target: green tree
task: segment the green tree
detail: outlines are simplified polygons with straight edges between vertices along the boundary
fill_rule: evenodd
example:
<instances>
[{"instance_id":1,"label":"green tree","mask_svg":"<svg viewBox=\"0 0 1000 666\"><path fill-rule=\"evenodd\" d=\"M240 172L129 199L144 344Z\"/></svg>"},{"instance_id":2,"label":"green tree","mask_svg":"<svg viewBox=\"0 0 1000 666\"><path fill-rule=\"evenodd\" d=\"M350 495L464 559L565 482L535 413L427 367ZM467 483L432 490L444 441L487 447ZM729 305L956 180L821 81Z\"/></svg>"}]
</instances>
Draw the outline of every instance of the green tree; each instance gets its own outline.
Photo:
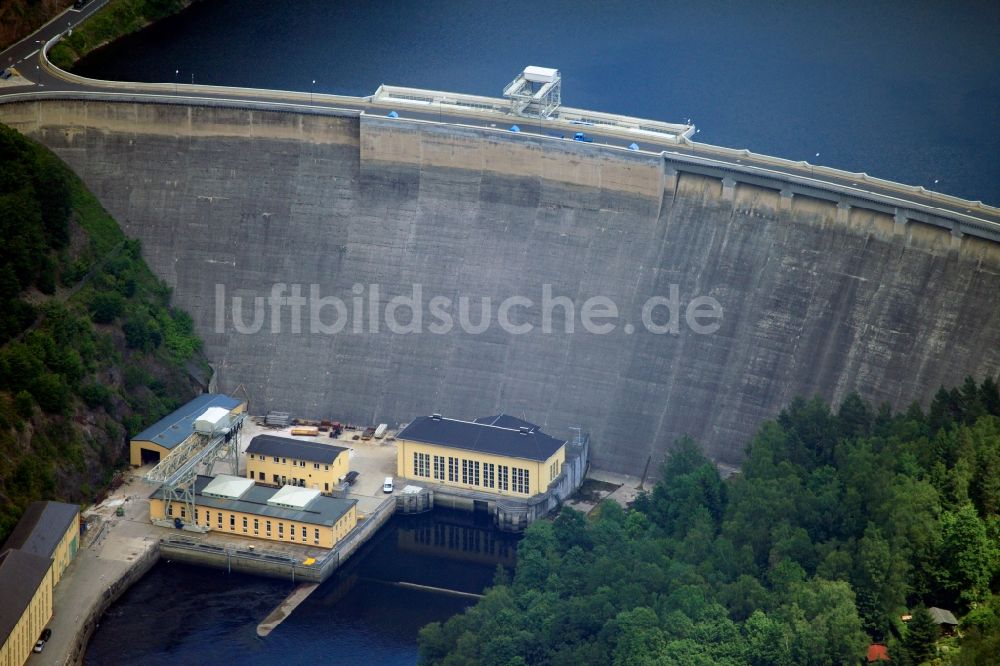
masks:
<instances>
[{"instance_id":1,"label":"green tree","mask_svg":"<svg viewBox=\"0 0 1000 666\"><path fill-rule=\"evenodd\" d=\"M906 563L892 553L889 542L882 536L882 531L870 522L862 538L858 543L857 568L854 578L858 609L864 623L865 629L877 639L884 639L890 631L892 615L905 605L906 582L905 577Z\"/></svg>"},{"instance_id":2,"label":"green tree","mask_svg":"<svg viewBox=\"0 0 1000 666\"><path fill-rule=\"evenodd\" d=\"M831 665L856 663L861 657L869 639L864 633L855 606L855 596L847 582L815 579L793 586L788 603L781 611L793 630L791 653L795 664Z\"/></svg>"},{"instance_id":3,"label":"green tree","mask_svg":"<svg viewBox=\"0 0 1000 666\"><path fill-rule=\"evenodd\" d=\"M94 323L105 324L110 323L116 319L124 310L125 302L124 298L119 294L115 292L97 292L92 298L90 304L90 309Z\"/></svg>"},{"instance_id":4,"label":"green tree","mask_svg":"<svg viewBox=\"0 0 1000 666\"><path fill-rule=\"evenodd\" d=\"M971 428L970 435L975 452L974 470L969 487L969 493L979 512L984 516L1000 514L1000 418L990 416L979 419Z\"/></svg>"},{"instance_id":5,"label":"green tree","mask_svg":"<svg viewBox=\"0 0 1000 666\"><path fill-rule=\"evenodd\" d=\"M661 470L661 482L655 486L650 496L648 513L651 519L673 536L682 537L691 525L691 519L699 507L704 507L715 521L720 521L726 501L724 487L715 465L711 463L690 437L683 437L676 442Z\"/></svg>"},{"instance_id":6,"label":"green tree","mask_svg":"<svg viewBox=\"0 0 1000 666\"><path fill-rule=\"evenodd\" d=\"M553 532L557 546L560 551L565 552L574 547L586 549L590 548L592 544L591 539L588 533L586 519L583 513L569 507L563 507L553 522Z\"/></svg>"},{"instance_id":7,"label":"green tree","mask_svg":"<svg viewBox=\"0 0 1000 666\"><path fill-rule=\"evenodd\" d=\"M32 395L44 411L54 414L59 414L65 412L69 405L70 399L70 393L69 388L60 376L52 373L43 373L33 381L30 391Z\"/></svg>"},{"instance_id":8,"label":"green tree","mask_svg":"<svg viewBox=\"0 0 1000 666\"><path fill-rule=\"evenodd\" d=\"M941 429L948 428L958 420L960 420L961 416L957 392L951 392L940 386L929 408L928 419L928 425L931 432L935 432Z\"/></svg>"},{"instance_id":9,"label":"green tree","mask_svg":"<svg viewBox=\"0 0 1000 666\"><path fill-rule=\"evenodd\" d=\"M908 665L915 666L928 662L936 657L937 651L936 642L940 634L939 629L925 606L921 605L914 609L912 616L907 625L903 640L903 655Z\"/></svg>"},{"instance_id":10,"label":"green tree","mask_svg":"<svg viewBox=\"0 0 1000 666\"><path fill-rule=\"evenodd\" d=\"M991 377L985 378L980 386L980 401L986 413L995 416L1000 417L1000 388L995 379Z\"/></svg>"},{"instance_id":11,"label":"green tree","mask_svg":"<svg viewBox=\"0 0 1000 666\"><path fill-rule=\"evenodd\" d=\"M641 607L619 613L615 619L619 633L613 653L613 663L617 666L650 666L656 664L658 655L664 651L666 641L655 612L648 608Z\"/></svg>"},{"instance_id":12,"label":"green tree","mask_svg":"<svg viewBox=\"0 0 1000 666\"><path fill-rule=\"evenodd\" d=\"M942 536L941 559L940 563L942 587L955 593L964 601L973 602L983 599L988 591L988 587L997 559L995 546L987 534L986 527L971 504L967 503L954 512L945 512L941 518Z\"/></svg>"},{"instance_id":13,"label":"green tree","mask_svg":"<svg viewBox=\"0 0 1000 666\"><path fill-rule=\"evenodd\" d=\"M838 412L838 416L841 426L841 437L852 438L868 435L873 424L874 416L868 404L856 393L852 392L843 401Z\"/></svg>"},{"instance_id":14,"label":"green tree","mask_svg":"<svg viewBox=\"0 0 1000 666\"><path fill-rule=\"evenodd\" d=\"M123 323L122 327L128 347L143 351L148 351L152 346L149 327L145 319L140 316L131 316Z\"/></svg>"},{"instance_id":15,"label":"green tree","mask_svg":"<svg viewBox=\"0 0 1000 666\"><path fill-rule=\"evenodd\" d=\"M769 617L762 610L756 610L747 620L743 628L743 632L746 638L746 661L751 666L788 666L792 664L790 652L790 639L783 624Z\"/></svg>"},{"instance_id":16,"label":"green tree","mask_svg":"<svg viewBox=\"0 0 1000 666\"><path fill-rule=\"evenodd\" d=\"M34 412L34 400L31 394L26 390L21 390L16 394L14 402L16 412L22 419L27 420L33 416Z\"/></svg>"}]
</instances>

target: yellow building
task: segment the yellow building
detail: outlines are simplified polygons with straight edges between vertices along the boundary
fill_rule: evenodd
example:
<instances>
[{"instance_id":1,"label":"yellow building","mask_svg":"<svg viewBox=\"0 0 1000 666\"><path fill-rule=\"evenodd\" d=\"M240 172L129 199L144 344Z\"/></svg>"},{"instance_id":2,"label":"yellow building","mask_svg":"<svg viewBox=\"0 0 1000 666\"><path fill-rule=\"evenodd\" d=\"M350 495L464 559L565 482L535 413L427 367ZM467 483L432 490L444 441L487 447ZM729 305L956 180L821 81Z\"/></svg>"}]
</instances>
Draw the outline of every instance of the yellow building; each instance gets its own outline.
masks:
<instances>
[{"instance_id":1,"label":"yellow building","mask_svg":"<svg viewBox=\"0 0 1000 666\"><path fill-rule=\"evenodd\" d=\"M22 666L32 654L32 649L52 615L52 560L29 552L9 548L0 555L0 589L3 601L0 605L0 666Z\"/></svg>"},{"instance_id":2,"label":"yellow building","mask_svg":"<svg viewBox=\"0 0 1000 666\"><path fill-rule=\"evenodd\" d=\"M79 509L78 505L54 501L38 501L30 504L10 535L4 545L4 549L15 549L53 560L52 585L58 584L63 573L75 556L79 547Z\"/></svg>"},{"instance_id":3,"label":"yellow building","mask_svg":"<svg viewBox=\"0 0 1000 666\"><path fill-rule=\"evenodd\" d=\"M252 480L230 475L220 475L215 477L197 476L194 490L194 515L189 516L183 503L166 501L162 488L150 496L150 520L155 521L172 521L176 526L187 523L205 526L212 530L251 538L331 548L347 535L357 524L356 501L325 496L318 490L289 485L277 489L255 484Z\"/></svg>"},{"instance_id":4,"label":"yellow building","mask_svg":"<svg viewBox=\"0 0 1000 666\"><path fill-rule=\"evenodd\" d=\"M52 615L52 601L53 589L76 554L79 546L79 507L73 504L51 501L38 501L29 505L0 551L0 641L0 666L20 666L28 659L35 644Z\"/></svg>"},{"instance_id":5,"label":"yellow building","mask_svg":"<svg viewBox=\"0 0 1000 666\"><path fill-rule=\"evenodd\" d=\"M202 394L130 439L130 465L135 466L158 462L175 448L194 435L194 421L208 409L214 407L226 409L234 416L246 410L246 402L221 394Z\"/></svg>"},{"instance_id":6,"label":"yellow building","mask_svg":"<svg viewBox=\"0 0 1000 666\"><path fill-rule=\"evenodd\" d=\"M258 435L251 440L246 452L246 477L259 483L277 486L288 485L320 490L325 493L332 492L349 471L349 452L346 448L316 442L299 440L269 435Z\"/></svg>"},{"instance_id":7,"label":"yellow building","mask_svg":"<svg viewBox=\"0 0 1000 666\"><path fill-rule=\"evenodd\" d=\"M486 417L473 421L450 419L435 414L416 419L397 435L397 475L406 478L446 486L500 495L526 498L546 491L550 483L558 477L565 459L566 442L542 433L536 425L507 415Z\"/></svg>"}]
</instances>

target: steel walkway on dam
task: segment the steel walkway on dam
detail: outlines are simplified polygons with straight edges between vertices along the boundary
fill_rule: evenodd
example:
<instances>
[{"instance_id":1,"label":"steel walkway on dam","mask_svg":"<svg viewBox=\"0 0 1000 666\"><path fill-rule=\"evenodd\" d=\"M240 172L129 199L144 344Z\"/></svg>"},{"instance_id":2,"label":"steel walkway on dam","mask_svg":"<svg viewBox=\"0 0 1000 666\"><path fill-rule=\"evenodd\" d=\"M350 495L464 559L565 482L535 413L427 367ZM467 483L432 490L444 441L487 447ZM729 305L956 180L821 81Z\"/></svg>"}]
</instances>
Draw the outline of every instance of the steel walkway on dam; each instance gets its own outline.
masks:
<instances>
[{"instance_id":1,"label":"steel walkway on dam","mask_svg":"<svg viewBox=\"0 0 1000 666\"><path fill-rule=\"evenodd\" d=\"M505 132L516 123L527 141L561 141L581 130L594 140L594 150L631 150L662 155L668 176L683 171L723 179L724 192L739 182L780 191L783 202L799 194L835 203L847 211L852 205L892 215L900 226L911 220L944 228L959 242L965 234L1000 243L1000 209L982 204L869 176L690 141L690 132L671 135L637 129L642 124L667 125L634 119L616 128L605 114L591 114L596 122L526 119L475 104L461 105L465 96L447 93L452 103L428 103L400 97L353 97L284 91L230 88L215 86L113 82L88 79L65 72L52 65L45 54L66 32L105 5L104 0L95 0L82 10L69 9L20 42L0 53L0 65L16 67L26 82L18 86L16 78L0 88L0 103L62 99L219 106L326 115L386 115L394 111L401 122L416 121L458 125Z\"/></svg>"}]
</instances>

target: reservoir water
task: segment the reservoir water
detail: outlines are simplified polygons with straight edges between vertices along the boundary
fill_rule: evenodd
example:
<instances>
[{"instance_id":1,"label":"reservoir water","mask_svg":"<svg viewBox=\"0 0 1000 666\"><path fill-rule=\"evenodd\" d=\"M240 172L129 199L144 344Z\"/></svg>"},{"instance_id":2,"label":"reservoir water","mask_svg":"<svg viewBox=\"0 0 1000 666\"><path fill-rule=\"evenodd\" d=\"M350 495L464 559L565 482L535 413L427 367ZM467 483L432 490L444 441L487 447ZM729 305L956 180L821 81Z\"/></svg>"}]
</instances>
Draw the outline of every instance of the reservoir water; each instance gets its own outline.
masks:
<instances>
[{"instance_id":1,"label":"reservoir water","mask_svg":"<svg viewBox=\"0 0 1000 666\"><path fill-rule=\"evenodd\" d=\"M417 633L425 623L444 620L471 605L472 598L398 586L399 581L478 594L491 583L498 564L512 569L515 559L517 537L497 532L488 525L476 525L469 514L439 511L415 517L394 517L377 535L266 638L256 636L256 625L293 590L293 583L162 561L106 612L88 647L84 664L99 666L118 664L169 665L204 663L229 664L330 663L383 665L414 664L417 658Z\"/></svg>"},{"instance_id":2,"label":"reservoir water","mask_svg":"<svg viewBox=\"0 0 1000 666\"><path fill-rule=\"evenodd\" d=\"M672 121L691 118L701 130L698 140L852 170L1000 205L1000 25L1000 4L994 0L970 0L957 4L933 0L872 2L863 0L750 3L731 0L603 2L588 0L507 1L296 0L293 4L261 0L203 0L181 14L92 54L77 66L78 73L99 78L162 82L172 81L366 95L382 83L498 96L515 74L528 64L557 67L562 71L564 105Z\"/></svg>"}]
</instances>

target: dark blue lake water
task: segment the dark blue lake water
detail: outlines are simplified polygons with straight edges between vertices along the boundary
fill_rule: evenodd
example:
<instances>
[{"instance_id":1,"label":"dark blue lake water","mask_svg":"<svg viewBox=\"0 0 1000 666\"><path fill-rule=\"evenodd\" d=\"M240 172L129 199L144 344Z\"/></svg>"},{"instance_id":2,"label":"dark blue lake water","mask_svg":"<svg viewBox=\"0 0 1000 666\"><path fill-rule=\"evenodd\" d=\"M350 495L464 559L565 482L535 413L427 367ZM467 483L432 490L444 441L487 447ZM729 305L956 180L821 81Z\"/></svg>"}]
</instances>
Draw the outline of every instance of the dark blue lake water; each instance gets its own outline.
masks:
<instances>
[{"instance_id":1,"label":"dark blue lake water","mask_svg":"<svg viewBox=\"0 0 1000 666\"><path fill-rule=\"evenodd\" d=\"M77 67L81 74L113 79L169 82L182 81L309 91L315 79L315 91L366 95L381 83L500 96L502 88L527 64L557 67L563 72L563 101L569 106L675 121L690 118L699 126L702 141L869 173L1000 205L1000 4L996 0L938 1L805 0L758 3L719 0L608 2L565 0L492 2L447 0L399 1L297 0L291 4L266 0L204 0L181 15L93 54Z\"/></svg>"},{"instance_id":2,"label":"dark blue lake water","mask_svg":"<svg viewBox=\"0 0 1000 666\"><path fill-rule=\"evenodd\" d=\"M325 664L412 665L417 661L417 633L424 624L445 619L464 610L472 602L469 598L396 586L399 581L479 594L491 582L498 563L513 568L517 538L474 524L469 514L437 512L423 516L393 519L335 575L320 587L265 639L256 636L256 627L294 588L292 583L162 561L107 611L89 645L84 664L95 666L140 664L144 666L200 664Z\"/></svg>"}]
</instances>

